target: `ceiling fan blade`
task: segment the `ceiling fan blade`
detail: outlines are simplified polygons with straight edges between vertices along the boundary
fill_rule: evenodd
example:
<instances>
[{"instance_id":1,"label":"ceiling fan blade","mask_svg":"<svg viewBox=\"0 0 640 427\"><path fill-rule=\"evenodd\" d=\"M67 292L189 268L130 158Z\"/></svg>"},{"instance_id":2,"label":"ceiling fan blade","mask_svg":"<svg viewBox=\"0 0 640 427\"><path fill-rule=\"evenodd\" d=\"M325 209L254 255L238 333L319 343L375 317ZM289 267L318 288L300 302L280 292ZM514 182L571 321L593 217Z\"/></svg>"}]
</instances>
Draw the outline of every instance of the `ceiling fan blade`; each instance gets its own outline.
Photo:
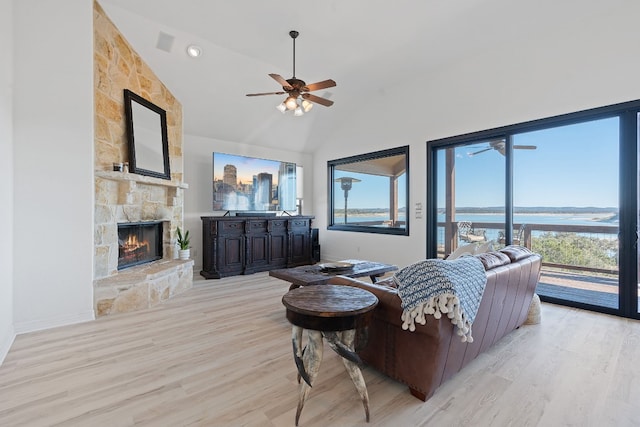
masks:
<instances>
[{"instance_id":1,"label":"ceiling fan blade","mask_svg":"<svg viewBox=\"0 0 640 427\"><path fill-rule=\"evenodd\" d=\"M532 150L537 149L537 146L531 145L514 145L513 148L516 149L527 149Z\"/></svg>"},{"instance_id":2,"label":"ceiling fan blade","mask_svg":"<svg viewBox=\"0 0 640 427\"><path fill-rule=\"evenodd\" d=\"M331 79L327 80L310 84L307 85L302 88L302 91L309 92L327 88L334 87L336 86L336 82Z\"/></svg>"},{"instance_id":3,"label":"ceiling fan blade","mask_svg":"<svg viewBox=\"0 0 640 427\"><path fill-rule=\"evenodd\" d=\"M268 75L273 78L275 80L286 90L292 90L293 88L283 77L277 74L272 73Z\"/></svg>"},{"instance_id":4,"label":"ceiling fan blade","mask_svg":"<svg viewBox=\"0 0 640 427\"><path fill-rule=\"evenodd\" d=\"M306 93L302 93L304 94L301 94L302 98L303 98L311 102L320 104L321 105L329 107L329 106L333 105L334 102L330 100L310 94Z\"/></svg>"},{"instance_id":5,"label":"ceiling fan blade","mask_svg":"<svg viewBox=\"0 0 640 427\"><path fill-rule=\"evenodd\" d=\"M246 96L255 96L272 95L281 95L287 93L285 92L270 92L268 93L258 93L246 94Z\"/></svg>"},{"instance_id":6,"label":"ceiling fan blade","mask_svg":"<svg viewBox=\"0 0 640 427\"><path fill-rule=\"evenodd\" d=\"M494 149L493 147L489 147L475 152L469 153L467 153L470 157L490 150Z\"/></svg>"}]
</instances>

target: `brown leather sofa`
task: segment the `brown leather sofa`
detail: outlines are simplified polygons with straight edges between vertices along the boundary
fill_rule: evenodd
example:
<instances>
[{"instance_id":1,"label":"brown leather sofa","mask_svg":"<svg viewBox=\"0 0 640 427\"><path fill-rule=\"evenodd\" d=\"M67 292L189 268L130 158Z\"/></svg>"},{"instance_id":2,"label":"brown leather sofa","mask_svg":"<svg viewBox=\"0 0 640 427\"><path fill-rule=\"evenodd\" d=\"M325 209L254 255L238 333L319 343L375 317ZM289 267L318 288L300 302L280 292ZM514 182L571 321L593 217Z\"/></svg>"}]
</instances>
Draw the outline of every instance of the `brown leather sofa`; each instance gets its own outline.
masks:
<instances>
[{"instance_id":1,"label":"brown leather sofa","mask_svg":"<svg viewBox=\"0 0 640 427\"><path fill-rule=\"evenodd\" d=\"M486 271L487 282L475 320L472 326L473 342L462 342L450 320L445 316L438 319L428 315L426 325L416 324L416 331L402 330L401 302L391 277L373 284L341 276L333 277L328 283L359 287L375 294L379 300L368 329L368 339L365 347L357 351L364 362L388 376L409 386L411 394L424 401L431 397L439 386L458 372L471 361L503 337L524 323L540 275L541 257L520 246L510 246L499 251L476 255L482 261Z\"/></svg>"}]
</instances>

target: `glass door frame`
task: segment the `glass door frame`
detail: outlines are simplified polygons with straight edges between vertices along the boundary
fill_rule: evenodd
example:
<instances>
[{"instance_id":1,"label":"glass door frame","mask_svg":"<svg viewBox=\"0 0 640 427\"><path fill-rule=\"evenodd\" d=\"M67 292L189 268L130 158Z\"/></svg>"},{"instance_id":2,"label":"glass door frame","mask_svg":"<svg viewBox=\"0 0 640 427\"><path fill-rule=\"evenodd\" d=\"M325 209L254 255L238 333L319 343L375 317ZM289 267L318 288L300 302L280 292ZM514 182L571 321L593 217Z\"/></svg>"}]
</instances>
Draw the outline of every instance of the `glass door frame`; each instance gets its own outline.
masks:
<instances>
[{"instance_id":1,"label":"glass door frame","mask_svg":"<svg viewBox=\"0 0 640 427\"><path fill-rule=\"evenodd\" d=\"M619 223L619 270L618 274L619 296L618 309L596 306L573 301L548 298L541 299L564 305L631 318L640 319L638 311L638 235L638 173L640 100L636 100L517 124L435 140L427 141L426 160L427 169L426 198L426 213L427 227L426 250L427 258L437 258L437 185L438 169L437 152L441 149L454 147L474 141L501 138L506 138L505 165L505 231L510 242L513 222L513 168L512 135L611 117L618 117L620 125L619 140L619 198L618 207L620 216Z\"/></svg>"}]
</instances>

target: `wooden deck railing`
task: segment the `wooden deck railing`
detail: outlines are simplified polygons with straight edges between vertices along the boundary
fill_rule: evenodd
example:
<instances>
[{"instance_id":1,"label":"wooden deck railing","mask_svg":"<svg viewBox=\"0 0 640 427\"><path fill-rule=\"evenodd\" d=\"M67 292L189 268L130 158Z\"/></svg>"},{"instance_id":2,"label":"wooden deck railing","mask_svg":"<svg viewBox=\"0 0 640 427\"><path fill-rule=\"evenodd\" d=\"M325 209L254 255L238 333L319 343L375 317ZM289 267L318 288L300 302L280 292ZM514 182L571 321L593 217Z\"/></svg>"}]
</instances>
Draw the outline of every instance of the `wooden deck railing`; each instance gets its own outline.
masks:
<instances>
[{"instance_id":1,"label":"wooden deck railing","mask_svg":"<svg viewBox=\"0 0 640 427\"><path fill-rule=\"evenodd\" d=\"M612 239L617 239L619 229L617 225L568 225L527 223L524 229L522 240L519 244L535 251L537 249L532 246L532 234L540 232L586 234L591 235L597 234L607 236ZM440 232L444 231L444 244L438 244L438 251L440 255L451 253L459 245L457 223L450 223L438 222L439 233L438 237L440 243L442 240ZM613 274L618 274L618 269L603 268L556 263L545 260L542 266L571 270ZM488 230L504 231L504 223L488 222L474 222L472 227L476 230ZM514 236L523 224L521 223L514 223Z\"/></svg>"}]
</instances>

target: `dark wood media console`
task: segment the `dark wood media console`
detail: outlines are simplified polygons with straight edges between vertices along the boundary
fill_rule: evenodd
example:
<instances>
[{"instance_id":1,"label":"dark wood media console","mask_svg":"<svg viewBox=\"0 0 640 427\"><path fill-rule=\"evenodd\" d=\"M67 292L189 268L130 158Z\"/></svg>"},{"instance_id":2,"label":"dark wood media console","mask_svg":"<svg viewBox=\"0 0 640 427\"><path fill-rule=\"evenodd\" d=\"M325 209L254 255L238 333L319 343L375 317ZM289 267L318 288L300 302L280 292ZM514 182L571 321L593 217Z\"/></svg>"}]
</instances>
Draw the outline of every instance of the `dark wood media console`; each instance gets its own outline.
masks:
<instances>
[{"instance_id":1,"label":"dark wood media console","mask_svg":"<svg viewBox=\"0 0 640 427\"><path fill-rule=\"evenodd\" d=\"M314 216L268 217L237 217L209 216L202 217L203 243L203 268L200 274L208 279L247 274L274 269L294 267L313 263L311 222Z\"/></svg>"}]
</instances>

